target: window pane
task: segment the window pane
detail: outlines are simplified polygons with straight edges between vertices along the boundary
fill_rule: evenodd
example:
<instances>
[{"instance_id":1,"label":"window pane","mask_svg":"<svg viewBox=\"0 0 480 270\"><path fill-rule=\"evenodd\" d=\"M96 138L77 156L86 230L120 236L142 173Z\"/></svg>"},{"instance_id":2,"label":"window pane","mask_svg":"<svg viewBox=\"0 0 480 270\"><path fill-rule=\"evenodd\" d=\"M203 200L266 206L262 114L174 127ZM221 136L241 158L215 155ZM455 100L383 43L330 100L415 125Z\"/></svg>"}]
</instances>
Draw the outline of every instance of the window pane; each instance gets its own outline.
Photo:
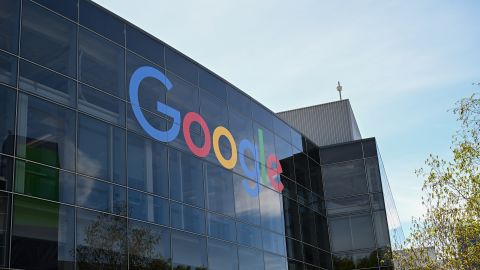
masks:
<instances>
[{"instance_id":1,"label":"window pane","mask_svg":"<svg viewBox=\"0 0 480 270\"><path fill-rule=\"evenodd\" d=\"M225 83L220 78L206 70L200 67L199 72L199 86L204 89L208 91L216 97L224 101L226 101L226 94Z\"/></svg>"},{"instance_id":2,"label":"window pane","mask_svg":"<svg viewBox=\"0 0 480 270\"><path fill-rule=\"evenodd\" d=\"M387 221L387 217L385 211L375 211L373 215L374 219L376 238L378 248L379 247L389 247L391 246L389 234L389 230Z\"/></svg>"},{"instance_id":3,"label":"window pane","mask_svg":"<svg viewBox=\"0 0 480 270\"><path fill-rule=\"evenodd\" d=\"M285 237L279 234L274 233L267 230L263 230L262 234L263 238L263 247L265 251L269 251L269 252L281 255L286 256L285 243Z\"/></svg>"},{"instance_id":4,"label":"window pane","mask_svg":"<svg viewBox=\"0 0 480 270\"><path fill-rule=\"evenodd\" d=\"M16 96L16 91L4 86L0 86L0 119L3 119L0 122L0 152L8 154L13 155L14 138L15 130L15 118Z\"/></svg>"},{"instance_id":5,"label":"window pane","mask_svg":"<svg viewBox=\"0 0 480 270\"><path fill-rule=\"evenodd\" d=\"M283 199L284 203L283 203L285 219L285 231L287 236L292 237L297 239L301 239L300 230L300 219L298 209L298 205L296 201L284 197Z\"/></svg>"},{"instance_id":6,"label":"window pane","mask_svg":"<svg viewBox=\"0 0 480 270\"><path fill-rule=\"evenodd\" d=\"M260 229L256 227L248 225L243 223L237 222L237 239L238 243L252 247L253 247L261 249L262 247L262 233Z\"/></svg>"},{"instance_id":7,"label":"window pane","mask_svg":"<svg viewBox=\"0 0 480 270\"><path fill-rule=\"evenodd\" d=\"M368 192L366 180L365 168L363 159L359 160L351 161L325 166L323 168L323 178L325 185L325 194L327 198L331 198L366 193Z\"/></svg>"},{"instance_id":8,"label":"window pane","mask_svg":"<svg viewBox=\"0 0 480 270\"><path fill-rule=\"evenodd\" d=\"M331 219L330 220L330 229L332 245L332 251L342 251L354 249L371 248L375 247L372 221L372 217L369 213L365 215L361 215Z\"/></svg>"},{"instance_id":9,"label":"window pane","mask_svg":"<svg viewBox=\"0 0 480 270\"><path fill-rule=\"evenodd\" d=\"M177 76L173 73L167 71L167 76L173 85L172 91L168 91L166 95L168 105L173 108L180 111L182 118L186 115L185 114L191 111L195 112L199 112L200 102L199 91L198 87L197 87ZM194 127L194 125L191 126Z\"/></svg>"},{"instance_id":10,"label":"window pane","mask_svg":"<svg viewBox=\"0 0 480 270\"><path fill-rule=\"evenodd\" d=\"M10 55L0 51L0 82L16 87L17 83L16 81L17 79L17 66L18 62L17 57Z\"/></svg>"},{"instance_id":11,"label":"window pane","mask_svg":"<svg viewBox=\"0 0 480 270\"><path fill-rule=\"evenodd\" d=\"M168 200L153 196L143 193L130 190L128 192L128 210L129 217L142 220L164 225L169 225L169 204Z\"/></svg>"},{"instance_id":12,"label":"window pane","mask_svg":"<svg viewBox=\"0 0 480 270\"><path fill-rule=\"evenodd\" d=\"M18 31L19 19L20 1L16 0L4 0L0 2L0 33L3 33L0 36L0 48L11 52L16 54L18 50Z\"/></svg>"},{"instance_id":13,"label":"window pane","mask_svg":"<svg viewBox=\"0 0 480 270\"><path fill-rule=\"evenodd\" d=\"M362 158L363 156L362 146L360 142L354 143L348 143L343 145L328 147L320 149L321 165L326 164Z\"/></svg>"},{"instance_id":14,"label":"window pane","mask_svg":"<svg viewBox=\"0 0 480 270\"><path fill-rule=\"evenodd\" d=\"M77 209L77 244L76 251L77 269L87 270L96 269L127 269L127 228L126 219L120 217L79 209Z\"/></svg>"},{"instance_id":15,"label":"window pane","mask_svg":"<svg viewBox=\"0 0 480 270\"><path fill-rule=\"evenodd\" d=\"M372 192L382 192L381 176L380 174L378 160L377 158L367 158L369 159L365 159L365 164L367 173L367 177L369 185L369 191Z\"/></svg>"},{"instance_id":16,"label":"window pane","mask_svg":"<svg viewBox=\"0 0 480 270\"><path fill-rule=\"evenodd\" d=\"M302 261L304 260L303 255L303 244L299 241L297 241L293 239L287 237L286 240L286 245L287 255L290 259L291 258Z\"/></svg>"},{"instance_id":17,"label":"window pane","mask_svg":"<svg viewBox=\"0 0 480 270\"><path fill-rule=\"evenodd\" d=\"M15 191L21 193L33 196L61 202L73 204L74 200L75 174L74 174L29 162L17 160L16 163L16 170Z\"/></svg>"},{"instance_id":18,"label":"window pane","mask_svg":"<svg viewBox=\"0 0 480 270\"><path fill-rule=\"evenodd\" d=\"M85 26L106 37L122 45L125 43L124 38L124 25L121 20L105 11L103 8L98 7L94 4L88 1L82 0L80 1L79 10L80 17L79 21L81 25Z\"/></svg>"},{"instance_id":19,"label":"window pane","mask_svg":"<svg viewBox=\"0 0 480 270\"><path fill-rule=\"evenodd\" d=\"M14 164L13 158L8 157L6 156L0 155L0 190L4 190L11 191L13 178L13 162Z\"/></svg>"},{"instance_id":20,"label":"window pane","mask_svg":"<svg viewBox=\"0 0 480 270\"><path fill-rule=\"evenodd\" d=\"M171 209L172 227L192 232L203 234L205 233L205 211L185 205L171 202Z\"/></svg>"},{"instance_id":21,"label":"window pane","mask_svg":"<svg viewBox=\"0 0 480 270\"><path fill-rule=\"evenodd\" d=\"M308 160L307 156L302 153L299 153L294 156L295 176L296 182L310 189L311 187L310 175L309 174Z\"/></svg>"},{"instance_id":22,"label":"window pane","mask_svg":"<svg viewBox=\"0 0 480 270\"><path fill-rule=\"evenodd\" d=\"M271 112L267 111L263 106L255 102L252 102L251 104L252 116L254 120L255 121L270 130L273 130L273 117L274 117Z\"/></svg>"},{"instance_id":23,"label":"window pane","mask_svg":"<svg viewBox=\"0 0 480 270\"><path fill-rule=\"evenodd\" d=\"M30 1L24 1L22 12L21 56L33 61L39 64L71 77L76 77L76 55L77 45L76 40L77 30L77 26L73 23L37 5Z\"/></svg>"},{"instance_id":24,"label":"window pane","mask_svg":"<svg viewBox=\"0 0 480 270\"><path fill-rule=\"evenodd\" d=\"M304 242L317 246L318 246L317 239L315 220L315 212L303 206L299 206L301 222L302 234L302 238Z\"/></svg>"},{"instance_id":25,"label":"window pane","mask_svg":"<svg viewBox=\"0 0 480 270\"><path fill-rule=\"evenodd\" d=\"M122 98L124 98L125 78L124 49L89 31L81 28L79 32L79 70L80 68L79 77L80 81Z\"/></svg>"},{"instance_id":26,"label":"window pane","mask_svg":"<svg viewBox=\"0 0 480 270\"><path fill-rule=\"evenodd\" d=\"M176 52L172 49L167 47L165 48L166 66L167 70L174 72L174 73L195 85L198 85L198 70L196 65L184 56Z\"/></svg>"},{"instance_id":27,"label":"window pane","mask_svg":"<svg viewBox=\"0 0 480 270\"><path fill-rule=\"evenodd\" d=\"M254 181L247 180L240 176L234 174L233 181L234 179L235 204L236 217L247 222L255 224L260 224L260 214L259 197L249 195L246 190L243 183L245 182L247 186L251 187L255 185Z\"/></svg>"},{"instance_id":28,"label":"window pane","mask_svg":"<svg viewBox=\"0 0 480 270\"><path fill-rule=\"evenodd\" d=\"M8 193L0 192L0 249L0 267L8 267L8 264L10 252L9 253L10 248L9 246L10 242L9 240L10 236L10 232L9 227L10 229L11 215L11 195Z\"/></svg>"},{"instance_id":29,"label":"window pane","mask_svg":"<svg viewBox=\"0 0 480 270\"><path fill-rule=\"evenodd\" d=\"M369 195L360 195L362 196L349 197L337 199L330 200L326 202L327 211L329 215L351 212L360 211L370 211L370 199Z\"/></svg>"},{"instance_id":30,"label":"window pane","mask_svg":"<svg viewBox=\"0 0 480 270\"><path fill-rule=\"evenodd\" d=\"M242 93L239 90L232 86L227 84L226 86L228 97L228 104L230 108L235 108L235 110L240 112L245 116L249 118L251 117L251 101L249 97Z\"/></svg>"},{"instance_id":31,"label":"window pane","mask_svg":"<svg viewBox=\"0 0 480 270\"><path fill-rule=\"evenodd\" d=\"M213 237L230 241L235 241L236 237L236 232L235 223L232 219L211 213L208 213L208 234Z\"/></svg>"},{"instance_id":32,"label":"window pane","mask_svg":"<svg viewBox=\"0 0 480 270\"><path fill-rule=\"evenodd\" d=\"M65 108L28 95L20 94L19 101L18 124L17 149L17 156L52 166L74 171L75 165L75 113Z\"/></svg>"},{"instance_id":33,"label":"window pane","mask_svg":"<svg viewBox=\"0 0 480 270\"><path fill-rule=\"evenodd\" d=\"M60 1L54 0L34 0L38 3L74 21L77 21L78 15L78 13L77 0L64 0Z\"/></svg>"},{"instance_id":34,"label":"window pane","mask_svg":"<svg viewBox=\"0 0 480 270\"><path fill-rule=\"evenodd\" d=\"M215 97L210 93L202 89L200 91L200 102L201 100L200 109L200 113L205 120L212 131L218 126L228 127L228 113L227 109L226 104L221 102L220 100Z\"/></svg>"},{"instance_id":35,"label":"window pane","mask_svg":"<svg viewBox=\"0 0 480 270\"><path fill-rule=\"evenodd\" d=\"M43 269L74 269L75 232L74 231L75 225L74 208L58 204L20 196L15 196L14 203L14 215L12 231L12 243L11 266L18 269L38 269L39 265Z\"/></svg>"},{"instance_id":36,"label":"window pane","mask_svg":"<svg viewBox=\"0 0 480 270\"><path fill-rule=\"evenodd\" d=\"M292 147L289 143L278 136L275 136L276 155L280 162L282 169L282 174L293 180L295 179L295 171L294 162L293 151Z\"/></svg>"},{"instance_id":37,"label":"window pane","mask_svg":"<svg viewBox=\"0 0 480 270\"><path fill-rule=\"evenodd\" d=\"M165 65L164 49L165 47L162 43L158 41L146 34L145 34L140 30L127 24L126 29L126 40L127 48L139 54L153 62L161 66Z\"/></svg>"},{"instance_id":38,"label":"window pane","mask_svg":"<svg viewBox=\"0 0 480 270\"><path fill-rule=\"evenodd\" d=\"M170 236L169 230L161 227L145 223L133 221L129 221L128 235L129 243L129 269L140 270L150 269L163 270L171 270Z\"/></svg>"},{"instance_id":39,"label":"window pane","mask_svg":"<svg viewBox=\"0 0 480 270\"><path fill-rule=\"evenodd\" d=\"M207 269L214 270L238 270L238 262L237 247L233 245L223 242L209 239L208 244L208 262L209 268Z\"/></svg>"},{"instance_id":40,"label":"window pane","mask_svg":"<svg viewBox=\"0 0 480 270\"><path fill-rule=\"evenodd\" d=\"M327 221L326 217L323 216L318 214L315 214L316 231L318 239L318 246L324 250L330 251L330 244L329 233L328 235L329 230Z\"/></svg>"},{"instance_id":41,"label":"window pane","mask_svg":"<svg viewBox=\"0 0 480 270\"><path fill-rule=\"evenodd\" d=\"M122 184L125 184L125 131L121 129L95 119L88 117L79 114L78 125L78 139L77 168L78 172L94 177Z\"/></svg>"},{"instance_id":42,"label":"window pane","mask_svg":"<svg viewBox=\"0 0 480 270\"><path fill-rule=\"evenodd\" d=\"M232 173L229 171L213 165L207 164L206 167L208 209L210 210L219 212L228 215L233 216L235 215L234 208L233 185L232 178Z\"/></svg>"},{"instance_id":43,"label":"window pane","mask_svg":"<svg viewBox=\"0 0 480 270\"><path fill-rule=\"evenodd\" d=\"M125 126L125 107L126 105L124 101L103 93L85 85L79 83L78 104L78 109L84 112L95 116L107 121L118 125Z\"/></svg>"},{"instance_id":44,"label":"window pane","mask_svg":"<svg viewBox=\"0 0 480 270\"><path fill-rule=\"evenodd\" d=\"M203 168L203 162L188 154L179 152L169 148L169 162L170 184L170 194L171 198L183 202L201 207L204 207L204 191Z\"/></svg>"},{"instance_id":45,"label":"window pane","mask_svg":"<svg viewBox=\"0 0 480 270\"><path fill-rule=\"evenodd\" d=\"M264 270L264 266L263 253L257 250L249 249L241 247L240 246L238 250L239 262L239 270Z\"/></svg>"},{"instance_id":46,"label":"window pane","mask_svg":"<svg viewBox=\"0 0 480 270\"><path fill-rule=\"evenodd\" d=\"M133 133L128 133L128 159L128 186L137 189L163 196L168 197L168 154L167 149L164 145L148 139L146 139Z\"/></svg>"},{"instance_id":47,"label":"window pane","mask_svg":"<svg viewBox=\"0 0 480 270\"><path fill-rule=\"evenodd\" d=\"M166 118L161 118L158 114L154 114L145 110L141 109L142 112L145 117L150 125L151 125L156 129L163 131L167 131L167 124L169 129L170 128L172 124L168 122ZM142 134L147 137L150 137L140 125L136 117L133 112L132 107L130 103L127 103L127 127L128 129L136 132Z\"/></svg>"},{"instance_id":48,"label":"window pane","mask_svg":"<svg viewBox=\"0 0 480 270\"><path fill-rule=\"evenodd\" d=\"M69 78L48 70L34 64L22 60L20 63L19 72L19 88L25 91L33 93L68 106L75 107L77 95L76 91L76 82Z\"/></svg>"},{"instance_id":49,"label":"window pane","mask_svg":"<svg viewBox=\"0 0 480 270\"><path fill-rule=\"evenodd\" d=\"M260 202L262 222L262 226L276 232L284 234L284 227L283 208L281 199L281 195L274 191L263 187L261 187L260 198Z\"/></svg>"},{"instance_id":50,"label":"window pane","mask_svg":"<svg viewBox=\"0 0 480 270\"><path fill-rule=\"evenodd\" d=\"M291 140L290 127L278 117L274 117L273 121L274 123L274 128L275 134L279 136L288 143L291 143Z\"/></svg>"},{"instance_id":51,"label":"window pane","mask_svg":"<svg viewBox=\"0 0 480 270\"><path fill-rule=\"evenodd\" d=\"M265 269L266 270L287 270L287 265L286 258L267 253L264 253Z\"/></svg>"},{"instance_id":52,"label":"window pane","mask_svg":"<svg viewBox=\"0 0 480 270\"><path fill-rule=\"evenodd\" d=\"M198 270L202 269L206 269L207 265L206 243L205 238L182 232L174 231L172 234L172 245L173 265L173 269L179 270L186 269L194 269Z\"/></svg>"},{"instance_id":53,"label":"window pane","mask_svg":"<svg viewBox=\"0 0 480 270\"><path fill-rule=\"evenodd\" d=\"M126 189L109 183L88 178L77 175L76 190L76 201L78 205L102 211L109 212L121 215L126 215Z\"/></svg>"}]
</instances>

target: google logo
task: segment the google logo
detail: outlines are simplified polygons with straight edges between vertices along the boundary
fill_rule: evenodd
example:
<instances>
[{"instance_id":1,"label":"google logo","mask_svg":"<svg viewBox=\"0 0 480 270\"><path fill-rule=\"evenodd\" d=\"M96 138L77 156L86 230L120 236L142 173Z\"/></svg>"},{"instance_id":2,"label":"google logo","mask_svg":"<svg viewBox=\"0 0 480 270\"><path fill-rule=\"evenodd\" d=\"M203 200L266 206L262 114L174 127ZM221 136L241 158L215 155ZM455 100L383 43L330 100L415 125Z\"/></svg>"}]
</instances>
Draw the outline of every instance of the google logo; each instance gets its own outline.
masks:
<instances>
[{"instance_id":1,"label":"google logo","mask_svg":"<svg viewBox=\"0 0 480 270\"><path fill-rule=\"evenodd\" d=\"M217 159L222 166L227 169L233 169L238 161L247 177L256 180L255 186L252 188L244 178L243 182L243 186L249 195L255 197L259 195L259 180L262 179L264 184L270 183L270 186L280 193L284 187L280 180L279 176L282 172L282 168L280 162L274 153L265 156L263 136L263 131L258 128L258 148L249 140L243 139L239 142L238 147L234 137L228 129L222 126L218 126L214 129L212 134L202 116L195 112L189 112L184 116L182 124L181 116L179 111L161 102L157 102L156 107L157 111L172 118L174 123L169 130L163 131L157 129L148 122L140 108L139 99L139 87L142 81L147 78L153 78L159 81L166 87L167 91L171 91L173 86L167 77L160 71L154 67L146 66L142 66L135 70L130 79L129 90L129 95L132 109L137 120L146 133L155 139L162 142L170 142L176 139L180 132L180 127L182 127L183 135L186 143L191 152L198 157L204 158L210 153L213 143L213 150ZM192 141L190 128L193 123L200 124L204 139L203 145L198 146ZM230 157L224 157L220 150L219 140L222 136L225 137L230 145L231 153ZM246 165L245 156L246 151L250 151L255 156L255 168L251 169ZM259 163L263 165L259 168Z\"/></svg>"}]
</instances>

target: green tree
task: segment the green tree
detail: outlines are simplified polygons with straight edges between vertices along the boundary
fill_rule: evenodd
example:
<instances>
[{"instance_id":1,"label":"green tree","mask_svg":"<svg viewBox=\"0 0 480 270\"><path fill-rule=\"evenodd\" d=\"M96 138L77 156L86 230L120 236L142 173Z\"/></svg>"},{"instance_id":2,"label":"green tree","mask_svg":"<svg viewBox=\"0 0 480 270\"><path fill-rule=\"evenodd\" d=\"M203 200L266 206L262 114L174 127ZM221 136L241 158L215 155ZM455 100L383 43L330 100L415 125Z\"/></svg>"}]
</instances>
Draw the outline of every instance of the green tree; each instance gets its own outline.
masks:
<instances>
[{"instance_id":1,"label":"green tree","mask_svg":"<svg viewBox=\"0 0 480 270\"><path fill-rule=\"evenodd\" d=\"M417 175L424 178L422 202L426 209L426 213L420 218L413 220L412 231L403 246L403 250L394 254L397 268L413 270L467 270L480 269L480 150L480 99L478 94L474 94L457 102L453 112L457 117L460 127L453 136L451 149L452 157L449 161L431 154L425 163L425 167L417 171Z\"/></svg>"}]
</instances>

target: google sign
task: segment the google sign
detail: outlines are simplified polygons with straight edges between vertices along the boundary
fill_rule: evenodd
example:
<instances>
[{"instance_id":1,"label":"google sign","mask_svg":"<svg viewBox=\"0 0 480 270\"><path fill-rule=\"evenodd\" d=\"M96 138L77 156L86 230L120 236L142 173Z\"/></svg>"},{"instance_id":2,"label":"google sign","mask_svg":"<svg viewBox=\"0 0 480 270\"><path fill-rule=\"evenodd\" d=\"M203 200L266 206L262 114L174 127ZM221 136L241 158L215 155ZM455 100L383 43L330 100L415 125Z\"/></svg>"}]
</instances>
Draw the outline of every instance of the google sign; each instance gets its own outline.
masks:
<instances>
[{"instance_id":1,"label":"google sign","mask_svg":"<svg viewBox=\"0 0 480 270\"><path fill-rule=\"evenodd\" d=\"M180 132L180 127L182 127L183 135L186 143L191 152L196 156L204 158L209 154L213 143L213 150L217 159L221 165L227 169L233 169L238 161L247 177L256 180L255 187L250 187L247 180L243 179L243 186L249 195L254 196L258 196L259 192L259 182L261 177L264 184L269 183L271 187L281 193L284 187L280 180L279 175L283 171L278 159L274 153L266 155L264 150L263 131L258 128L258 150L252 141L244 139L239 142L238 147L234 137L228 129L220 125L214 129L212 135L203 117L199 114L195 112L190 112L186 113L182 121L181 116L179 111L161 102L157 102L156 110L161 113L173 118L174 123L169 130L163 131L157 129L148 122L140 108L139 99L139 87L142 81L147 78L153 78L161 82L166 87L167 91L171 91L173 86L169 79L160 71L154 67L146 66L141 66L132 75L130 79L129 90L129 95L132 109L137 120L146 133L155 139L162 142L169 142L175 140ZM204 138L203 145L199 146L194 143L191 137L190 127L194 122L200 125ZM224 157L220 150L219 142L221 137L225 137L230 145L231 153L230 157ZM251 169L246 165L245 155L246 151L250 151L255 157L255 168ZM260 169L258 164L262 164Z\"/></svg>"}]
</instances>

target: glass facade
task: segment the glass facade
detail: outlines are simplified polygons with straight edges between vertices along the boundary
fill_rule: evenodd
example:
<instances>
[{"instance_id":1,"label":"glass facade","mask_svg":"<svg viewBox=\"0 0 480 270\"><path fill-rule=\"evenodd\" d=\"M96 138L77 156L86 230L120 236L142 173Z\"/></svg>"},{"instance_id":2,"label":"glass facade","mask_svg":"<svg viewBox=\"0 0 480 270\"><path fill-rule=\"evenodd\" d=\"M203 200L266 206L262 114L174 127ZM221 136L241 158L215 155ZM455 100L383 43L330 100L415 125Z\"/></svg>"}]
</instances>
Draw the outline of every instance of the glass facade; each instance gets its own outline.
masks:
<instances>
[{"instance_id":1,"label":"glass facade","mask_svg":"<svg viewBox=\"0 0 480 270\"><path fill-rule=\"evenodd\" d=\"M88 0L3 0L0 6L0 130L0 268L13 269L236 269L354 269L343 266L352 263L357 267L380 266L377 259L390 242L378 231L385 216L377 157L373 155L346 164L335 161L324 163L324 156L319 148L264 107L227 82L172 48Z\"/></svg>"}]
</instances>

